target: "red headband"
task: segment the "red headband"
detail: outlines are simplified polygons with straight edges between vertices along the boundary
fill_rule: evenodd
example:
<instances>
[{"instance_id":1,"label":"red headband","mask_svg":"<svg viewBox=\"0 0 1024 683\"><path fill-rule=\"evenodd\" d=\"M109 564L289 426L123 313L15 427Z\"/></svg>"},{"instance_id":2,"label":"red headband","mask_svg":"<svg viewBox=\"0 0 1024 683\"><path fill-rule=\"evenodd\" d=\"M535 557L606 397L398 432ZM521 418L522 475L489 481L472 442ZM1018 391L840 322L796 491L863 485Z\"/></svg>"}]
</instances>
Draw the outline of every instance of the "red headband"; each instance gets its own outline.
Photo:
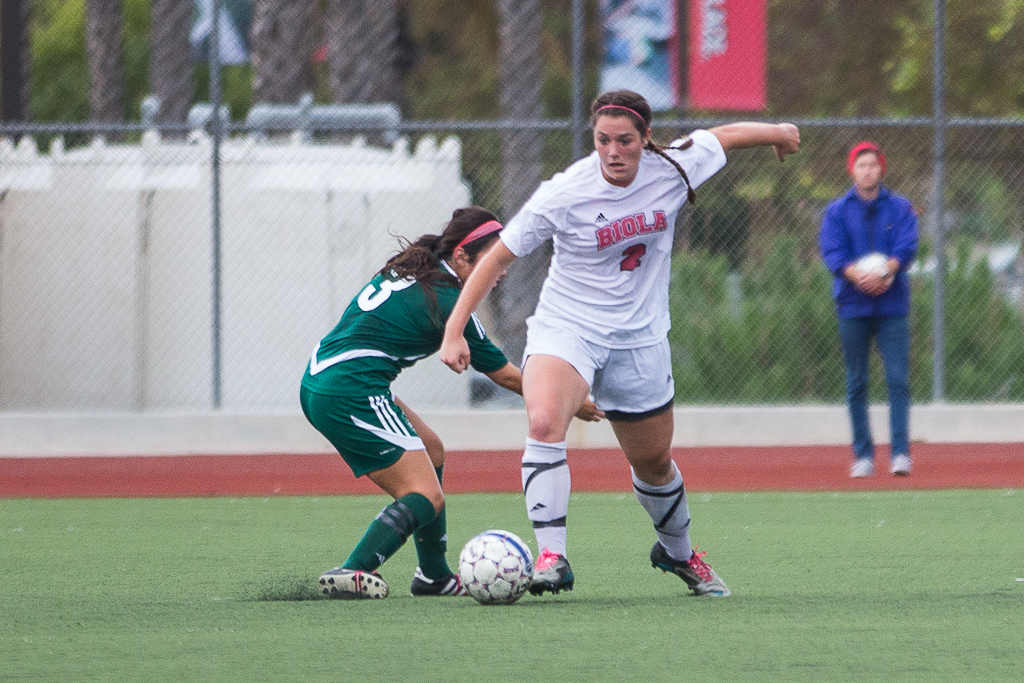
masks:
<instances>
[{"instance_id":1,"label":"red headband","mask_svg":"<svg viewBox=\"0 0 1024 683\"><path fill-rule=\"evenodd\" d=\"M854 146L851 150L848 157L848 172L852 177L853 168L857 158L863 153L871 152L877 156L881 168L882 176L884 176L886 171L886 161L885 156L877 144L870 141L862 141Z\"/></svg>"},{"instance_id":2,"label":"red headband","mask_svg":"<svg viewBox=\"0 0 1024 683\"><path fill-rule=\"evenodd\" d=\"M639 118L646 128L647 124L646 119L642 116L636 111L628 107L620 105L611 104L607 104L600 107L595 111L595 115L599 113L604 110L611 108L624 110L631 113Z\"/></svg>"},{"instance_id":3,"label":"red headband","mask_svg":"<svg viewBox=\"0 0 1024 683\"><path fill-rule=\"evenodd\" d=\"M465 237L453 250L453 254L458 248L463 247L467 244L494 232L500 231L503 227L497 220L490 220L480 225Z\"/></svg>"}]
</instances>

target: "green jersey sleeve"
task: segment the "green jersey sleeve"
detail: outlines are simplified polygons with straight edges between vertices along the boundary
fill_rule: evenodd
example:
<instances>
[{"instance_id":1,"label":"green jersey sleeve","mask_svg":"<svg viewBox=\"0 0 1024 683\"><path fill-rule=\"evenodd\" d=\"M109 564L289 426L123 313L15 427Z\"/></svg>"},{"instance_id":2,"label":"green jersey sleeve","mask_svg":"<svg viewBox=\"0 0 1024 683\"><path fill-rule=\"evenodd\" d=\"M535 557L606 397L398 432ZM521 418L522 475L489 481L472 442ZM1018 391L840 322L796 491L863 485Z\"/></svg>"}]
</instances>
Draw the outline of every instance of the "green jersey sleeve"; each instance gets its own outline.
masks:
<instances>
[{"instance_id":1,"label":"green jersey sleeve","mask_svg":"<svg viewBox=\"0 0 1024 683\"><path fill-rule=\"evenodd\" d=\"M470 365L479 372L487 373L499 370L507 364L508 360L501 350L489 339L479 318L474 312L465 326L463 334L469 346L471 355ZM441 286L436 289L438 305L445 321L450 316L461 290L454 287Z\"/></svg>"},{"instance_id":2,"label":"green jersey sleeve","mask_svg":"<svg viewBox=\"0 0 1024 683\"><path fill-rule=\"evenodd\" d=\"M474 312L470 318L464 330L464 336L470 348L471 358L470 364L477 371L483 373L489 373L500 369L508 363L506 356L493 343L487 336L482 324Z\"/></svg>"}]
</instances>

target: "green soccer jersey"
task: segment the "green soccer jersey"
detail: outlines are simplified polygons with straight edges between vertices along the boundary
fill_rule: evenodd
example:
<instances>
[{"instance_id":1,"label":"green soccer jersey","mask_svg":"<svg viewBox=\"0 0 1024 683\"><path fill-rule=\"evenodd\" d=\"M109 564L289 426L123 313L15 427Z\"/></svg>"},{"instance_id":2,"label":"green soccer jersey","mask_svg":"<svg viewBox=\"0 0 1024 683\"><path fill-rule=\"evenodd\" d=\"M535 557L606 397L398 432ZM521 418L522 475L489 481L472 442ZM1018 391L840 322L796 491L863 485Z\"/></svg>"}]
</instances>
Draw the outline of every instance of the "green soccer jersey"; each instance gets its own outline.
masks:
<instances>
[{"instance_id":1,"label":"green soccer jersey","mask_svg":"<svg viewBox=\"0 0 1024 683\"><path fill-rule=\"evenodd\" d=\"M461 289L441 283L435 284L436 306L417 281L378 273L350 303L338 324L315 348L301 383L309 390L320 394L345 395L357 390L353 383L377 387L389 385L403 369L440 350L445 324L455 305ZM470 347L472 368L484 373L496 371L507 364L507 358L488 338L478 317L473 314L463 333Z\"/></svg>"}]
</instances>

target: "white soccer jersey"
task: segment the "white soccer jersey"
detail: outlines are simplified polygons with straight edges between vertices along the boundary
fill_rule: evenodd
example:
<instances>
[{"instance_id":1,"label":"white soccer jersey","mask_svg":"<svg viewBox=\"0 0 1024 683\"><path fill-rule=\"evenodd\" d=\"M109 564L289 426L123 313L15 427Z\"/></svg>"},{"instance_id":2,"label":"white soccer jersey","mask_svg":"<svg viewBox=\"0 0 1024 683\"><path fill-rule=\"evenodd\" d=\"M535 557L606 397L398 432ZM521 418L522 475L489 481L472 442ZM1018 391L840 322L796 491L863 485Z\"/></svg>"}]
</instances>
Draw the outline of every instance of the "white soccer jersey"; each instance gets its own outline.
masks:
<instances>
[{"instance_id":1,"label":"white soccer jersey","mask_svg":"<svg viewBox=\"0 0 1024 683\"><path fill-rule=\"evenodd\" d=\"M500 234L500 239L518 258L529 253L549 238L553 240L554 254L535 315L570 327L585 339L609 348L630 348L660 343L670 328L668 297L671 252L676 218L687 197L685 183L675 167L655 153L645 150L642 154L637 176L628 187L618 187L604 180L596 151L544 182ZM725 152L717 138L706 130L692 132L693 145L686 150L668 149L667 153L681 165L695 189L726 164Z\"/></svg>"}]
</instances>

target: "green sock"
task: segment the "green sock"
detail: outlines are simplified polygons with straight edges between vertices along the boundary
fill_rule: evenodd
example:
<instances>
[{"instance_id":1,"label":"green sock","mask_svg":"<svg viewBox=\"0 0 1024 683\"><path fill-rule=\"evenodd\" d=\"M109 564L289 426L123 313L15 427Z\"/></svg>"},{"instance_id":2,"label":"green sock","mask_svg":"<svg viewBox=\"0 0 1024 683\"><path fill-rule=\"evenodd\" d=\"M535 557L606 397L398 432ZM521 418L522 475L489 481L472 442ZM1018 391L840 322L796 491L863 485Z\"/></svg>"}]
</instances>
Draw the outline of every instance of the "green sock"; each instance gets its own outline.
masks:
<instances>
[{"instance_id":1,"label":"green sock","mask_svg":"<svg viewBox=\"0 0 1024 683\"><path fill-rule=\"evenodd\" d=\"M374 571L395 553L415 530L433 521L436 515L433 505L426 497L418 493L411 493L397 499L385 508L369 526L361 539L342 566L343 568L367 571Z\"/></svg>"},{"instance_id":2,"label":"green sock","mask_svg":"<svg viewBox=\"0 0 1024 683\"><path fill-rule=\"evenodd\" d=\"M447 543L446 512L445 507L432 522L419 528L414 535L414 542L417 554L419 566L425 576L430 579L442 579L448 577L452 572L446 560ZM435 468L439 483L443 481L443 465Z\"/></svg>"}]
</instances>

